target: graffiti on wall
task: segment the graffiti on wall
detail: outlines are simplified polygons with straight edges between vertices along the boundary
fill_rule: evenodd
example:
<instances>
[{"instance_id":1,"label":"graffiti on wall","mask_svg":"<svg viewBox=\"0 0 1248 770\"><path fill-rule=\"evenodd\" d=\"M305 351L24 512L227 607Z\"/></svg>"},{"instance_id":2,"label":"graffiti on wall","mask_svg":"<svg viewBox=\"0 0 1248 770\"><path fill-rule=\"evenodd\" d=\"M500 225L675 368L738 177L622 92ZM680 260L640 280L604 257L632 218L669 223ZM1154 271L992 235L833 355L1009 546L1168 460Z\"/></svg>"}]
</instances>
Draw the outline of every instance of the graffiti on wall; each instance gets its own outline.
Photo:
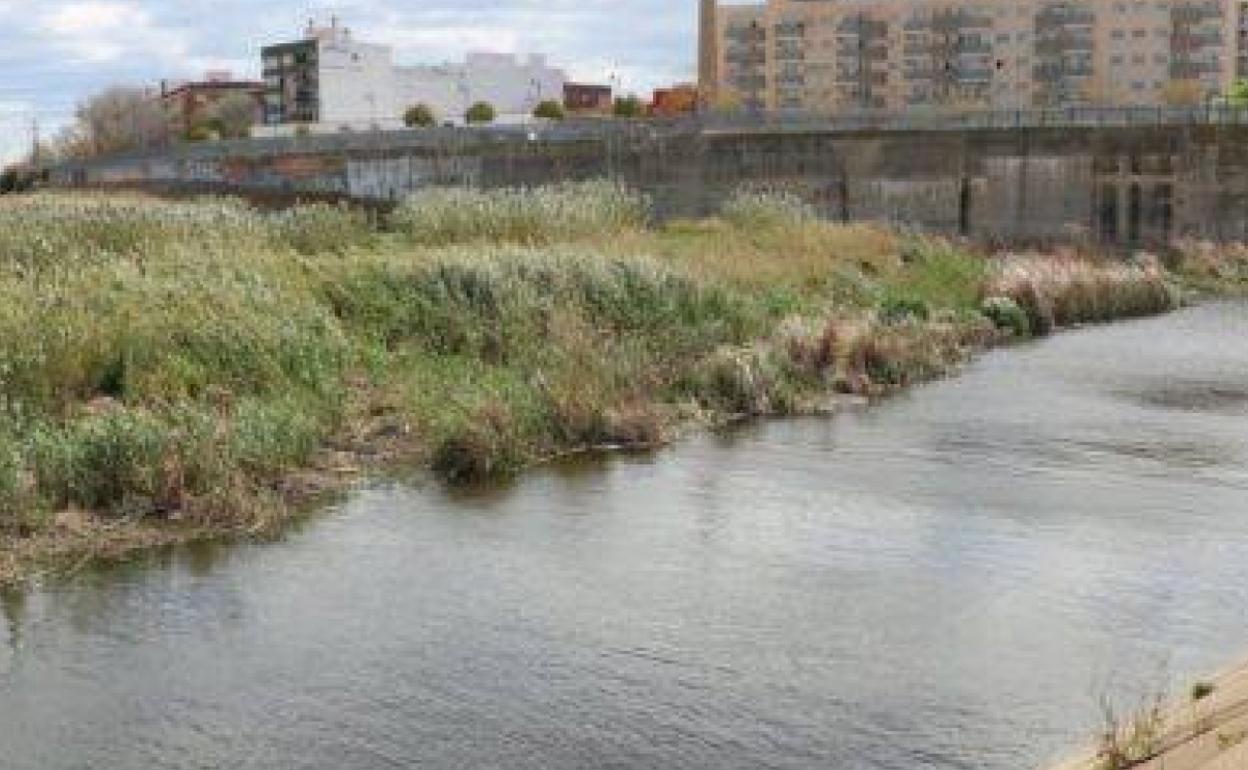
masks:
<instances>
[{"instance_id":1,"label":"graffiti on wall","mask_svg":"<svg viewBox=\"0 0 1248 770\"><path fill-rule=\"evenodd\" d=\"M482 162L480 157L453 156L432 157L404 156L400 157L350 159L346 165L346 190L349 196L379 200L396 200L413 191L432 186L479 186L482 174Z\"/></svg>"}]
</instances>

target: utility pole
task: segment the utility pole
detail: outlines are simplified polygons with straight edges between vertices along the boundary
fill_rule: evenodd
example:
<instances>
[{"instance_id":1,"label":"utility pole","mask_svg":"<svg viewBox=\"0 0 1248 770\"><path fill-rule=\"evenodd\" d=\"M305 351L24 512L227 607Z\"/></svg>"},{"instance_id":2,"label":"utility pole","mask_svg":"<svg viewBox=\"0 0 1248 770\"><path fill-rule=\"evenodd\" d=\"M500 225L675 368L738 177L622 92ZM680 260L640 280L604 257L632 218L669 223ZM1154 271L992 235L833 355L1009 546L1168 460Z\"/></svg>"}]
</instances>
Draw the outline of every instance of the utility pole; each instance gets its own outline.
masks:
<instances>
[{"instance_id":1,"label":"utility pole","mask_svg":"<svg viewBox=\"0 0 1248 770\"><path fill-rule=\"evenodd\" d=\"M30 162L33 168L37 169L40 163L40 129L38 117L32 117L31 124L31 151Z\"/></svg>"}]
</instances>

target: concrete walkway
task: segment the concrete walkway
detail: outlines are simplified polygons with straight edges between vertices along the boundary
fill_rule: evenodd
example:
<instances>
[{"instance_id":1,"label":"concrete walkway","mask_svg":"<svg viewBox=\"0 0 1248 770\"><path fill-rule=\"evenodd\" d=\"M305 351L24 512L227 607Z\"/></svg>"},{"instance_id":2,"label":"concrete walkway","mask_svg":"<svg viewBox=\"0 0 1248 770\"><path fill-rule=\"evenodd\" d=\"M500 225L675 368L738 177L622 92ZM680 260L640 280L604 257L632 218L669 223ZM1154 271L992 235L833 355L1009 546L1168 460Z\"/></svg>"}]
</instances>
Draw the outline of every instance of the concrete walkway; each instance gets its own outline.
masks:
<instances>
[{"instance_id":1,"label":"concrete walkway","mask_svg":"<svg viewBox=\"0 0 1248 770\"><path fill-rule=\"evenodd\" d=\"M1248 663L1210 680L1215 688L1211 695L1198 701L1189 699L1168 708L1165 713L1158 755L1148 761L1136 766L1139 770L1248 770ZM1095 755L1095 750L1089 749L1079 756L1056 766L1051 770L1103 770L1104 764Z\"/></svg>"}]
</instances>

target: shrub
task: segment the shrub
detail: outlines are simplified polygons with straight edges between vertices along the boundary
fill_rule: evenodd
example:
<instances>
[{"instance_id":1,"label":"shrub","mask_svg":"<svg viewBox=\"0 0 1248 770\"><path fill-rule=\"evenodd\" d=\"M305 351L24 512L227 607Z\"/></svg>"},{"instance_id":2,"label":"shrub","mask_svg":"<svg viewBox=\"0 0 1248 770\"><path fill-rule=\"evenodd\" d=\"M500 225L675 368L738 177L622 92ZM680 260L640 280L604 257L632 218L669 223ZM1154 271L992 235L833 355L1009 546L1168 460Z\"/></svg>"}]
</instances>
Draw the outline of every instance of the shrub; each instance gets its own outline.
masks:
<instances>
[{"instance_id":1,"label":"shrub","mask_svg":"<svg viewBox=\"0 0 1248 770\"><path fill-rule=\"evenodd\" d=\"M594 181L562 184L536 188L477 191L461 188L432 188L410 196L395 209L389 221L391 227L417 243L440 244L478 240L503 241L536 244L609 233L641 226L648 217L649 202L644 196L614 182Z\"/></svg>"},{"instance_id":2,"label":"shrub","mask_svg":"<svg viewBox=\"0 0 1248 770\"><path fill-rule=\"evenodd\" d=\"M1164 707L1164 692L1159 692L1141 701L1138 707L1124 714L1104 695L1101 699L1103 729L1100 736L1097 758L1101 770L1126 770L1139 765L1155 757L1167 726Z\"/></svg>"},{"instance_id":3,"label":"shrub","mask_svg":"<svg viewBox=\"0 0 1248 770\"><path fill-rule=\"evenodd\" d=\"M442 436L434 448L432 460L434 472L452 484L473 484L492 478L506 477L515 473L524 463L524 453L512 415L506 406L500 403L492 403L443 424L439 431Z\"/></svg>"},{"instance_id":4,"label":"shrub","mask_svg":"<svg viewBox=\"0 0 1248 770\"><path fill-rule=\"evenodd\" d=\"M140 257L149 260L193 246L197 251L217 254L253 248L270 238L271 228L265 217L239 201L231 199L206 199L192 203L171 203L134 196L73 196L41 194L5 203L0 212L0 271L30 276L35 271L68 270Z\"/></svg>"},{"instance_id":5,"label":"shrub","mask_svg":"<svg viewBox=\"0 0 1248 770\"><path fill-rule=\"evenodd\" d=\"M424 103L420 103L410 107L405 111L403 121L405 126L409 128L425 128L434 126L436 123L436 117L431 107Z\"/></svg>"},{"instance_id":6,"label":"shrub","mask_svg":"<svg viewBox=\"0 0 1248 770\"><path fill-rule=\"evenodd\" d=\"M62 428L44 427L36 430L33 437L34 464L39 491L58 507L74 505L90 510L120 510L132 503L153 500L163 488L165 460L168 447L168 430L157 419L146 413L127 410L117 410L87 418Z\"/></svg>"},{"instance_id":7,"label":"shrub","mask_svg":"<svg viewBox=\"0 0 1248 770\"><path fill-rule=\"evenodd\" d=\"M0 172L0 195L7 194L22 193L30 191L36 182L36 178L33 172L13 167L9 167Z\"/></svg>"},{"instance_id":8,"label":"shrub","mask_svg":"<svg viewBox=\"0 0 1248 770\"><path fill-rule=\"evenodd\" d=\"M835 365L841 333L834 320L815 328L803 322L791 319L782 325L777 336L787 352L791 362L800 371L817 375L822 374Z\"/></svg>"},{"instance_id":9,"label":"shrub","mask_svg":"<svg viewBox=\"0 0 1248 770\"><path fill-rule=\"evenodd\" d=\"M898 348L887 339L879 336L870 336L864 340L858 352L862 365L862 369L872 383L887 385L903 385L907 383L908 377L904 359Z\"/></svg>"},{"instance_id":10,"label":"shrub","mask_svg":"<svg viewBox=\"0 0 1248 770\"><path fill-rule=\"evenodd\" d=\"M24 476L26 471L22 449L13 438L5 432L0 434L0 532L10 529L21 529L34 503L25 482Z\"/></svg>"},{"instance_id":11,"label":"shrub","mask_svg":"<svg viewBox=\"0 0 1248 770\"><path fill-rule=\"evenodd\" d=\"M563 120L565 116L564 108L558 101L552 100L546 100L538 104L534 110L533 116L538 119L543 119L556 121Z\"/></svg>"},{"instance_id":12,"label":"shrub","mask_svg":"<svg viewBox=\"0 0 1248 770\"><path fill-rule=\"evenodd\" d=\"M1052 302L1049 297L1045 294L1031 281L1025 281L1015 286L1011 297L1025 313L1028 319L1028 326L1036 336L1044 337L1052 334L1056 326L1056 317Z\"/></svg>"},{"instance_id":13,"label":"shrub","mask_svg":"<svg viewBox=\"0 0 1248 770\"><path fill-rule=\"evenodd\" d=\"M1057 327L1165 312L1177 306L1180 299L1162 271L1154 265L1135 265L1070 258L1013 257L1005 260L992 282L991 293L1012 298L1030 317L1032 332L1044 336Z\"/></svg>"},{"instance_id":14,"label":"shrub","mask_svg":"<svg viewBox=\"0 0 1248 770\"><path fill-rule=\"evenodd\" d=\"M1010 332L1013 336L1021 338L1031 336L1031 322L1028 315L1016 301L1008 297L994 296L985 300L982 307L982 312L994 325L998 329Z\"/></svg>"},{"instance_id":15,"label":"shrub","mask_svg":"<svg viewBox=\"0 0 1248 770\"><path fill-rule=\"evenodd\" d=\"M276 399L249 399L240 404L232 420L229 449L240 466L256 475L268 477L306 463L318 449L333 426L333 415L311 400L287 397Z\"/></svg>"},{"instance_id":16,"label":"shrub","mask_svg":"<svg viewBox=\"0 0 1248 770\"><path fill-rule=\"evenodd\" d=\"M618 118L631 119L642 118L645 114L645 106L637 96L632 95L615 98L613 109L613 115Z\"/></svg>"},{"instance_id":17,"label":"shrub","mask_svg":"<svg viewBox=\"0 0 1248 770\"><path fill-rule=\"evenodd\" d=\"M1212 682L1198 682L1192 686L1190 695L1192 701L1202 701L1212 696L1216 691L1216 687Z\"/></svg>"},{"instance_id":18,"label":"shrub","mask_svg":"<svg viewBox=\"0 0 1248 770\"><path fill-rule=\"evenodd\" d=\"M495 108L490 104L486 102L476 102L468 108L465 114L465 119L468 124L488 124L494 122L497 117Z\"/></svg>"},{"instance_id":19,"label":"shrub","mask_svg":"<svg viewBox=\"0 0 1248 770\"><path fill-rule=\"evenodd\" d=\"M740 295L694 280L648 260L606 259L572 253L546 253L513 250L490 253L452 254L421 265L386 263L346 271L325 288L342 320L393 347L405 341L447 355L470 355L494 362L506 362L520 352L534 352L549 344L546 337L555 308L578 315L595 334L617 336L639 334L660 339L663 348L677 351L712 347L722 341L736 340L758 329L761 322L754 306Z\"/></svg>"},{"instance_id":20,"label":"shrub","mask_svg":"<svg viewBox=\"0 0 1248 770\"><path fill-rule=\"evenodd\" d=\"M367 214L360 210L343 205L322 204L301 205L282 210L271 215L270 220L274 239L278 245L288 246L298 252L309 255L328 253L342 254L351 248L372 246L376 239L376 231Z\"/></svg>"},{"instance_id":21,"label":"shrub","mask_svg":"<svg viewBox=\"0 0 1248 770\"><path fill-rule=\"evenodd\" d=\"M890 325L911 322L924 322L930 319L931 311L925 301L912 297L888 297L882 304L880 310L880 320L884 323Z\"/></svg>"},{"instance_id":22,"label":"shrub","mask_svg":"<svg viewBox=\"0 0 1248 770\"><path fill-rule=\"evenodd\" d=\"M791 399L783 387L783 372L769 349L756 348L721 348L708 357L699 368L694 381L694 393L706 405L729 414L752 416L786 411L791 405Z\"/></svg>"},{"instance_id":23,"label":"shrub","mask_svg":"<svg viewBox=\"0 0 1248 770\"><path fill-rule=\"evenodd\" d=\"M194 143L210 141L214 139L217 135L209 126L201 124L190 127L185 133L184 137L186 141Z\"/></svg>"},{"instance_id":24,"label":"shrub","mask_svg":"<svg viewBox=\"0 0 1248 770\"><path fill-rule=\"evenodd\" d=\"M942 240L911 237L903 243L905 269L887 279L891 293L925 301L929 306L970 311L980 308L990 274L988 262L980 256L963 251Z\"/></svg>"},{"instance_id":25,"label":"shrub","mask_svg":"<svg viewBox=\"0 0 1248 770\"><path fill-rule=\"evenodd\" d=\"M805 225L819 220L815 208L794 194L783 192L754 192L742 190L735 193L722 207L721 214L727 221L739 228L747 230L774 230Z\"/></svg>"}]
</instances>

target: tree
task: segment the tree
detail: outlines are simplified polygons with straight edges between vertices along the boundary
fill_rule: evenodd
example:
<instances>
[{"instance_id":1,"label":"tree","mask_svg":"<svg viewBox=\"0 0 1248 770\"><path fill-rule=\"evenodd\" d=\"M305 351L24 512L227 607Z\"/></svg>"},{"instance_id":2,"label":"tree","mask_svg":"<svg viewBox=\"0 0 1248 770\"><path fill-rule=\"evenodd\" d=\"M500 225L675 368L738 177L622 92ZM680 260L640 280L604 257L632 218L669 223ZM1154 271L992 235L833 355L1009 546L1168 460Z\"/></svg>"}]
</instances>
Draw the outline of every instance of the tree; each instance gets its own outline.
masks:
<instances>
[{"instance_id":1,"label":"tree","mask_svg":"<svg viewBox=\"0 0 1248 770\"><path fill-rule=\"evenodd\" d=\"M711 111L724 114L737 114L744 110L744 106L740 97L733 93L727 92L720 92L715 94L714 98L710 103L709 107Z\"/></svg>"},{"instance_id":2,"label":"tree","mask_svg":"<svg viewBox=\"0 0 1248 770\"><path fill-rule=\"evenodd\" d=\"M1122 83L1108 76L1102 71L1098 71L1080 87L1080 95L1085 101L1094 106L1118 106L1130 104L1130 96Z\"/></svg>"},{"instance_id":3,"label":"tree","mask_svg":"<svg viewBox=\"0 0 1248 770\"><path fill-rule=\"evenodd\" d=\"M210 127L222 138L247 138L258 119L259 104L253 96L240 93L233 93L222 98L213 105L210 111Z\"/></svg>"},{"instance_id":4,"label":"tree","mask_svg":"<svg viewBox=\"0 0 1248 770\"><path fill-rule=\"evenodd\" d=\"M419 103L408 108L404 114L403 121L405 126L409 128L427 128L436 125L436 117L434 111L427 104Z\"/></svg>"},{"instance_id":5,"label":"tree","mask_svg":"<svg viewBox=\"0 0 1248 770\"><path fill-rule=\"evenodd\" d=\"M470 106L465 115L466 122L470 124L486 124L494 122L496 118L496 110L492 105L486 102L477 102Z\"/></svg>"},{"instance_id":6,"label":"tree","mask_svg":"<svg viewBox=\"0 0 1248 770\"><path fill-rule=\"evenodd\" d=\"M1230 107L1241 108L1248 107L1248 80L1239 79L1234 82L1228 92L1226 98L1226 102Z\"/></svg>"},{"instance_id":7,"label":"tree","mask_svg":"<svg viewBox=\"0 0 1248 770\"><path fill-rule=\"evenodd\" d=\"M79 126L75 124L69 124L58 131L41 154L41 161L45 163L52 163L75 160L82 160L91 157L87 140Z\"/></svg>"},{"instance_id":8,"label":"tree","mask_svg":"<svg viewBox=\"0 0 1248 770\"><path fill-rule=\"evenodd\" d=\"M21 185L21 175L16 167L10 166L0 173L0 194L10 194L18 192Z\"/></svg>"},{"instance_id":9,"label":"tree","mask_svg":"<svg viewBox=\"0 0 1248 770\"><path fill-rule=\"evenodd\" d=\"M83 156L91 157L140 149L165 146L170 140L171 122L162 104L145 90L126 87L113 87L90 98L77 108L75 132Z\"/></svg>"},{"instance_id":10,"label":"tree","mask_svg":"<svg viewBox=\"0 0 1248 770\"><path fill-rule=\"evenodd\" d=\"M615 99L613 113L616 117L623 118L639 118L643 116L645 112L645 108L640 99L633 94Z\"/></svg>"},{"instance_id":11,"label":"tree","mask_svg":"<svg viewBox=\"0 0 1248 770\"><path fill-rule=\"evenodd\" d=\"M1162 100L1166 105L1175 107L1190 106L1199 106L1203 101L1205 93L1200 81L1192 79L1178 79L1169 81L1162 89Z\"/></svg>"},{"instance_id":12,"label":"tree","mask_svg":"<svg viewBox=\"0 0 1248 770\"><path fill-rule=\"evenodd\" d=\"M565 119L565 112L563 106L558 101L552 100L546 100L538 104L534 110L533 117L540 119L554 120L556 121Z\"/></svg>"},{"instance_id":13,"label":"tree","mask_svg":"<svg viewBox=\"0 0 1248 770\"><path fill-rule=\"evenodd\" d=\"M185 133L183 138L189 142L203 142L212 140L214 137L214 130L209 126L205 124L199 124L190 127Z\"/></svg>"}]
</instances>

